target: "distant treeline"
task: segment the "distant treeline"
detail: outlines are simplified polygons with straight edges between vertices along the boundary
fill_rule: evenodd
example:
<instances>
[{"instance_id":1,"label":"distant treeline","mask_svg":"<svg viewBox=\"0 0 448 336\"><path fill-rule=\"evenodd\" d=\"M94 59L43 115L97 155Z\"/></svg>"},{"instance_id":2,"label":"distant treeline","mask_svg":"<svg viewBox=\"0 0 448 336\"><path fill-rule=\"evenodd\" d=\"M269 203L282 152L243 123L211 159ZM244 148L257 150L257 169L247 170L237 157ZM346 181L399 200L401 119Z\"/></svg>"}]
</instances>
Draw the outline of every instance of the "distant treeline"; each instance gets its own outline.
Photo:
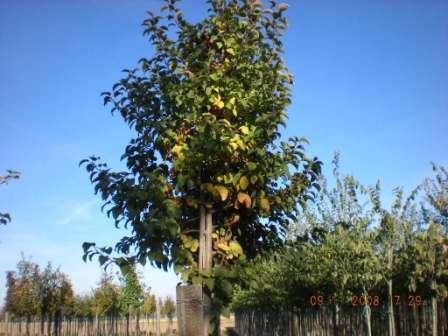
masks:
<instances>
[{"instance_id":1,"label":"distant treeline","mask_svg":"<svg viewBox=\"0 0 448 336\"><path fill-rule=\"evenodd\" d=\"M135 317L131 319L129 329L125 317L110 318L110 317L87 318L65 317L56 325L51 321L45 321L43 331L41 329L41 320L33 318L30 322L23 318L10 318L6 314L3 321L0 321L0 336L103 336L123 336L127 335L138 336L153 336L171 335L176 332L175 321L165 318L157 318L155 314L152 316L142 315L137 324Z\"/></svg>"},{"instance_id":2,"label":"distant treeline","mask_svg":"<svg viewBox=\"0 0 448 336\"><path fill-rule=\"evenodd\" d=\"M247 312L291 312L302 309L331 308L333 314L327 316L336 328L339 324L341 310L346 308L362 312L366 335L373 335L372 313L382 307L381 312L385 314L383 326L388 327L386 334L394 335L400 326L396 316L398 308L403 304L416 311L425 303L426 323L430 317L430 330L440 330L442 321L436 317L446 313L444 304L441 309L437 302L448 302L448 169L434 165L434 176L427 178L407 196L401 188L396 189L390 207L385 207L381 200L383 196L379 183L371 187L364 186L351 175L344 175L339 172L337 156L334 163L334 187L329 187L325 179L320 180L320 190L315 202L309 203L291 227L287 241L284 247L259 258L242 269L240 276L241 281L233 296L233 308L242 316L260 319L262 315L243 315Z\"/></svg>"},{"instance_id":3,"label":"distant treeline","mask_svg":"<svg viewBox=\"0 0 448 336\"><path fill-rule=\"evenodd\" d=\"M120 327L124 318L126 335L133 329L140 330L140 316L153 319L157 316L164 316L171 322L175 314L175 301L170 297L157 301L155 295L150 293L149 289L142 285L133 265L122 266L118 282L111 273L103 273L97 286L89 294L81 295L75 295L70 279L58 269L54 269L50 263L43 269L35 263L22 257L17 266L17 270L7 272L7 293L1 315L3 321L23 321L25 333L35 328L38 320L40 334L50 334L49 330L53 330L52 335L61 335L63 327L84 328L87 333L96 323L95 330L102 326L108 330Z\"/></svg>"}]
</instances>

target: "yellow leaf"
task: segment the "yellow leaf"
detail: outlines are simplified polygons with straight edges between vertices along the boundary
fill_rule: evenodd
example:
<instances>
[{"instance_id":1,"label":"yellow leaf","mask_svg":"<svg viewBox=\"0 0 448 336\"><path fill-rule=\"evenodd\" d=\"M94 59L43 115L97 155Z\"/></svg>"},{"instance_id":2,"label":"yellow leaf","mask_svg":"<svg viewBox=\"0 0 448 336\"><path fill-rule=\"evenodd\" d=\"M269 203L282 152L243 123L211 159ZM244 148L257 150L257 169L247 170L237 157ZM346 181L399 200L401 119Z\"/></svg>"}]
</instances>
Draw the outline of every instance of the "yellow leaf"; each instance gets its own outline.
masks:
<instances>
[{"instance_id":1,"label":"yellow leaf","mask_svg":"<svg viewBox=\"0 0 448 336\"><path fill-rule=\"evenodd\" d=\"M250 196L248 194L241 192L239 192L237 196L238 202L245 205L246 208L250 208L252 203Z\"/></svg>"},{"instance_id":2,"label":"yellow leaf","mask_svg":"<svg viewBox=\"0 0 448 336\"><path fill-rule=\"evenodd\" d=\"M227 244L223 242L219 242L217 245L218 248L224 251L226 251L226 252L230 250L230 248Z\"/></svg>"},{"instance_id":3,"label":"yellow leaf","mask_svg":"<svg viewBox=\"0 0 448 336\"><path fill-rule=\"evenodd\" d=\"M241 139L237 139L236 142L239 147L244 150L245 148L246 150L246 145L244 143Z\"/></svg>"},{"instance_id":4,"label":"yellow leaf","mask_svg":"<svg viewBox=\"0 0 448 336\"><path fill-rule=\"evenodd\" d=\"M246 190L249 184L248 178L246 176L243 176L240 178L239 185L242 191Z\"/></svg>"},{"instance_id":5,"label":"yellow leaf","mask_svg":"<svg viewBox=\"0 0 448 336\"><path fill-rule=\"evenodd\" d=\"M270 208L270 206L269 201L265 198L261 198L260 201L260 205L261 209L265 211L265 212L269 212Z\"/></svg>"},{"instance_id":6,"label":"yellow leaf","mask_svg":"<svg viewBox=\"0 0 448 336\"><path fill-rule=\"evenodd\" d=\"M215 188L219 195L221 199L221 201L225 201L227 199L229 192L227 188L223 186L217 186Z\"/></svg>"},{"instance_id":7,"label":"yellow leaf","mask_svg":"<svg viewBox=\"0 0 448 336\"><path fill-rule=\"evenodd\" d=\"M239 129L242 133L246 135L249 134L249 128L246 126L241 126Z\"/></svg>"},{"instance_id":8,"label":"yellow leaf","mask_svg":"<svg viewBox=\"0 0 448 336\"><path fill-rule=\"evenodd\" d=\"M228 48L226 49L227 53L228 53L232 55L235 55L235 52L233 48Z\"/></svg>"},{"instance_id":9,"label":"yellow leaf","mask_svg":"<svg viewBox=\"0 0 448 336\"><path fill-rule=\"evenodd\" d=\"M213 105L219 107L217 108L221 109L223 108L225 104L224 103L221 99L220 95L216 95L218 96L214 96L212 100Z\"/></svg>"},{"instance_id":10,"label":"yellow leaf","mask_svg":"<svg viewBox=\"0 0 448 336\"><path fill-rule=\"evenodd\" d=\"M183 156L181 155L184 148L185 147L180 145L176 145L171 149L172 153L179 157Z\"/></svg>"},{"instance_id":11,"label":"yellow leaf","mask_svg":"<svg viewBox=\"0 0 448 336\"><path fill-rule=\"evenodd\" d=\"M234 142L230 142L229 145L233 151L237 149L238 148L238 144Z\"/></svg>"},{"instance_id":12,"label":"yellow leaf","mask_svg":"<svg viewBox=\"0 0 448 336\"><path fill-rule=\"evenodd\" d=\"M199 244L198 240L194 239L192 242L191 249L190 247L191 252L196 252L198 250Z\"/></svg>"},{"instance_id":13,"label":"yellow leaf","mask_svg":"<svg viewBox=\"0 0 448 336\"><path fill-rule=\"evenodd\" d=\"M229 247L232 254L233 255L236 257L237 257L243 254L243 250L240 244L236 241L232 241L229 243Z\"/></svg>"}]
</instances>

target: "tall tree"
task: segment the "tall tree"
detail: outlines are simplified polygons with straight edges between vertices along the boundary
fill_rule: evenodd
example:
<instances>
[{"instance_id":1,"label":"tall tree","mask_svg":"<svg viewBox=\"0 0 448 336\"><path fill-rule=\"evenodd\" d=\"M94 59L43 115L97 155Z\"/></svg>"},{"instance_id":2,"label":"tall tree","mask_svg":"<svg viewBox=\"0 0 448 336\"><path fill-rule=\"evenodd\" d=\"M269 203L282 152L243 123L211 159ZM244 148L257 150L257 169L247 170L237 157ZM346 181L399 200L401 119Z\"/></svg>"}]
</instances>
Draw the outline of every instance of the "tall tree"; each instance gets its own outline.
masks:
<instances>
[{"instance_id":1,"label":"tall tree","mask_svg":"<svg viewBox=\"0 0 448 336\"><path fill-rule=\"evenodd\" d=\"M448 228L448 168L438 165L432 164L433 171L435 176L426 178L420 188L423 189L426 202L423 208L424 216L425 214L427 220L431 219L432 221Z\"/></svg>"},{"instance_id":2,"label":"tall tree","mask_svg":"<svg viewBox=\"0 0 448 336\"><path fill-rule=\"evenodd\" d=\"M29 323L32 316L41 315L41 334L44 334L44 323L46 318L54 320L54 333L56 336L60 334L61 320L62 316L70 313L73 305L73 293L72 286L66 275L58 269L54 269L49 262L46 268L41 271L38 265L29 260L25 260L22 255L22 259L17 265L17 272L12 271L7 273L7 292L5 309L12 314L22 317L26 317L27 321L27 333L29 333ZM48 322L48 329L51 330L51 324Z\"/></svg>"},{"instance_id":3,"label":"tall tree","mask_svg":"<svg viewBox=\"0 0 448 336\"><path fill-rule=\"evenodd\" d=\"M10 180L17 179L20 177L20 173L16 171L11 170L7 170L7 171L6 175L2 176L0 176L0 185L5 184L7 184ZM11 221L11 216L7 213L1 213L0 211L0 224L6 224Z\"/></svg>"},{"instance_id":4,"label":"tall tree","mask_svg":"<svg viewBox=\"0 0 448 336\"><path fill-rule=\"evenodd\" d=\"M72 313L73 311L73 316L80 318L92 318L93 316L93 302L94 300L93 295L76 295L74 298L73 306Z\"/></svg>"},{"instance_id":5,"label":"tall tree","mask_svg":"<svg viewBox=\"0 0 448 336\"><path fill-rule=\"evenodd\" d=\"M148 324L148 316L152 319L153 325L154 328L155 326L155 322L156 304L156 296L150 292L150 288L146 288L144 292L144 302L142 307L142 311L145 316L145 319Z\"/></svg>"},{"instance_id":6,"label":"tall tree","mask_svg":"<svg viewBox=\"0 0 448 336\"><path fill-rule=\"evenodd\" d=\"M315 202L309 205L304 211L300 222L291 227L293 233L289 235L290 245L280 252L265 260L257 262L246 270L245 288L237 291L233 306L261 303L264 308L284 309L297 308L310 303L305 300L313 294L320 296L333 306L334 334L338 335L339 313L341 306L351 304L353 295L366 299L381 279L379 275L381 266L374 244L376 233L373 227L376 222L377 216L369 200L366 189L352 175L342 175L339 171L337 154L334 160L334 187L329 188L326 180L322 176L320 182L321 189ZM370 313L369 304L363 306L367 335L371 336Z\"/></svg>"},{"instance_id":7,"label":"tall tree","mask_svg":"<svg viewBox=\"0 0 448 336\"><path fill-rule=\"evenodd\" d=\"M126 317L126 336L130 335L129 334L129 322L131 313L136 313L136 326L137 334L140 334L139 319L140 308L144 305L144 293L141 285L137 275L135 265L129 264L122 264L121 269L123 286L122 288L120 301L122 310Z\"/></svg>"},{"instance_id":8,"label":"tall tree","mask_svg":"<svg viewBox=\"0 0 448 336\"><path fill-rule=\"evenodd\" d=\"M169 322L168 330L169 335L173 334L172 333L172 330L173 318L176 312L176 306L174 300L169 296L167 296L163 301L162 305L161 306L161 314L166 316L167 317Z\"/></svg>"},{"instance_id":9,"label":"tall tree","mask_svg":"<svg viewBox=\"0 0 448 336\"><path fill-rule=\"evenodd\" d=\"M32 317L38 314L39 308L39 299L36 293L37 284L36 281L39 277L39 266L30 260L26 260L22 254L22 258L17 265L17 271L8 271L7 274L7 284L6 282L7 290L5 300L5 311L19 317L26 317L26 334L29 335L29 325Z\"/></svg>"},{"instance_id":10,"label":"tall tree","mask_svg":"<svg viewBox=\"0 0 448 336\"><path fill-rule=\"evenodd\" d=\"M330 284L327 297L333 297L335 326L338 325L338 313L339 305L349 301L354 293L367 297L370 291L380 280L379 274L380 266L374 248L374 243L375 232L373 228L377 220L377 215L369 197L367 188L360 183L354 176L341 174L339 170L339 153L336 153L333 160L334 187L329 189L325 178L321 178L321 190L315 204L311 204L302 217L311 235L310 239L316 243L312 245L314 250L311 254L315 259L318 276L328 277L333 280L322 280ZM367 335L371 336L370 313L370 305L364 305L364 312Z\"/></svg>"},{"instance_id":11,"label":"tall tree","mask_svg":"<svg viewBox=\"0 0 448 336\"><path fill-rule=\"evenodd\" d=\"M112 111L118 112L135 132L122 157L127 163L128 171L114 172L96 157L84 160L96 192L100 193L117 226L121 223L132 228L132 234L121 239L115 246L115 252L126 255L135 249L136 253L132 258L143 264L148 260L154 265L166 270L171 266L181 273L185 282L204 284L210 293L217 313L220 305L228 301L233 276L232 266L247 258L252 258L265 249L280 246L288 223L296 218L299 206L312 197L311 190L320 171L320 162L305 155L304 140L296 137L280 142L279 128L284 124L291 91L292 77L281 58L282 48L281 38L288 24L283 14L288 6L271 1L271 8L264 8L261 1L245 0L208 0L210 16L194 24L186 21L175 0L165 0L161 16L150 13L144 24L144 33L156 49L153 57L140 59L137 69L125 70L126 76L113 87L113 92L104 92L104 102L112 105ZM84 243L85 257L99 254L101 264L109 260L113 248L97 248L94 243Z\"/></svg>"},{"instance_id":12,"label":"tall tree","mask_svg":"<svg viewBox=\"0 0 448 336\"><path fill-rule=\"evenodd\" d=\"M422 184L417 188L416 192L423 191L423 200L421 210L421 220L417 228L408 252L412 259L410 263L413 266L410 272L411 286L414 290L419 287L420 291L428 293L431 298L432 316L432 333L437 336L437 318L438 314L437 303L437 299L441 297L445 297L448 292L448 273L447 269L448 265L447 261L448 253L447 249L448 243L448 171L445 167L432 164L434 176L426 178Z\"/></svg>"},{"instance_id":13,"label":"tall tree","mask_svg":"<svg viewBox=\"0 0 448 336\"><path fill-rule=\"evenodd\" d=\"M401 269L397 267L397 254L403 250L406 240L413 230L415 216L409 218L407 209L410 202L403 203L403 192L401 188L394 189L394 199L390 210L383 208L380 195L381 193L379 180L375 186L369 189L369 194L375 210L380 215L378 230L376 240L376 244L378 248L380 260L384 266L381 273L387 287L388 330L388 336L396 336L394 316L394 311L393 292L394 288L393 280Z\"/></svg>"},{"instance_id":14,"label":"tall tree","mask_svg":"<svg viewBox=\"0 0 448 336\"><path fill-rule=\"evenodd\" d=\"M155 295L150 293L151 292L147 290L144 295L144 303L142 308L145 315L148 315L153 316L156 310L156 299Z\"/></svg>"},{"instance_id":15,"label":"tall tree","mask_svg":"<svg viewBox=\"0 0 448 336\"><path fill-rule=\"evenodd\" d=\"M120 313L120 307L121 290L120 286L114 283L114 279L112 274L107 272L103 272L102 274L97 288L94 289L93 294L93 309L94 315L98 325L98 320L100 316L107 316L111 320L110 329L108 332L110 334L114 334L114 329L116 329L116 320Z\"/></svg>"},{"instance_id":16,"label":"tall tree","mask_svg":"<svg viewBox=\"0 0 448 336\"><path fill-rule=\"evenodd\" d=\"M36 279L36 292L39 302L39 311L41 318L41 334L44 334L45 319L54 320L54 329L57 336L60 333L61 321L63 315L73 303L73 292L71 283L66 275L58 268L54 269L50 262L38 275ZM50 333L51 328L51 324L47 323L48 333Z\"/></svg>"}]
</instances>

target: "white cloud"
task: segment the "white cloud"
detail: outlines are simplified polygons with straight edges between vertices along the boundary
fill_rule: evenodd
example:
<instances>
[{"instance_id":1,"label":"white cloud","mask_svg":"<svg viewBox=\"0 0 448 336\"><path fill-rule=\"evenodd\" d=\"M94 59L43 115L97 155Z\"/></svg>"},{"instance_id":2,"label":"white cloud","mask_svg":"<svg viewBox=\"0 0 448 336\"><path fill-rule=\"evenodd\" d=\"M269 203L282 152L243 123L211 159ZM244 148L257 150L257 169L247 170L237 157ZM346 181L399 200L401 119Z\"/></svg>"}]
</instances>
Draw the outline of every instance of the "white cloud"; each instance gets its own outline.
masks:
<instances>
[{"instance_id":1,"label":"white cloud","mask_svg":"<svg viewBox=\"0 0 448 336\"><path fill-rule=\"evenodd\" d=\"M71 223L75 221L84 221L88 220L92 218L92 214L91 211L97 203L97 201L95 200L90 200L90 201L79 204L76 205L71 208L65 216L58 220L58 223L64 225Z\"/></svg>"}]
</instances>

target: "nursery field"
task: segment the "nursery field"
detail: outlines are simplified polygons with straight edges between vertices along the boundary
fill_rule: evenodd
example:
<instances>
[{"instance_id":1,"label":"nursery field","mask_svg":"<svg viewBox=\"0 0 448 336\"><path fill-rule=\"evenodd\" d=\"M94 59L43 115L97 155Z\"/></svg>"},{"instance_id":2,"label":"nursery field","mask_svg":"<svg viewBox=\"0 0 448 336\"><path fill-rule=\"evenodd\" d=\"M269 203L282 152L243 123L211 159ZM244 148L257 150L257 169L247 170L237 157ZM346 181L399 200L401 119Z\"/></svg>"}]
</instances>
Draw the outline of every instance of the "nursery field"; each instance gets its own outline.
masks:
<instances>
[{"instance_id":1,"label":"nursery field","mask_svg":"<svg viewBox=\"0 0 448 336\"><path fill-rule=\"evenodd\" d=\"M13 321L0 321L0 336L24 336L26 335L33 336L37 335L42 336L56 335L61 336L97 336L110 335L123 336L127 335L126 330L126 318L121 318L116 321L114 326L106 319L99 319L98 321L86 319L79 319L63 320L60 325L60 330L56 332L53 323L44 322L44 332L40 334L40 321L36 319L29 321L27 329L27 320ZM177 318L170 320L162 317L158 322L156 319L144 319L139 320L139 332L137 332L136 323L135 319L130 320L129 327L129 335L151 336L161 335L177 335ZM224 332L230 328L234 328L235 324L235 317L232 315L228 317L221 317L221 331Z\"/></svg>"}]
</instances>

